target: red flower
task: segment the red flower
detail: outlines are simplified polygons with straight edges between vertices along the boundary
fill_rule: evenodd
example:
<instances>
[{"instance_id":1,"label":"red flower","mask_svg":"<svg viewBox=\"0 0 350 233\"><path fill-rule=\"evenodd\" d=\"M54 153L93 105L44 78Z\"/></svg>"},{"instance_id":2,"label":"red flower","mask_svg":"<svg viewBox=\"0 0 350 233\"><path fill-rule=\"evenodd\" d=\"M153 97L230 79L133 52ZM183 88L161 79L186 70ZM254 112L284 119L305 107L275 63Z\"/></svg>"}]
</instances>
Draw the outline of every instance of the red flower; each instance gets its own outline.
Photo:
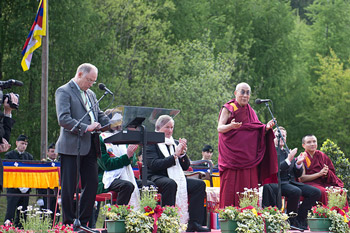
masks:
<instances>
[{"instance_id":1,"label":"red flower","mask_svg":"<svg viewBox=\"0 0 350 233\"><path fill-rule=\"evenodd\" d=\"M148 206L147 206L145 207L144 208L144 209L146 213L152 211L152 208Z\"/></svg>"}]
</instances>

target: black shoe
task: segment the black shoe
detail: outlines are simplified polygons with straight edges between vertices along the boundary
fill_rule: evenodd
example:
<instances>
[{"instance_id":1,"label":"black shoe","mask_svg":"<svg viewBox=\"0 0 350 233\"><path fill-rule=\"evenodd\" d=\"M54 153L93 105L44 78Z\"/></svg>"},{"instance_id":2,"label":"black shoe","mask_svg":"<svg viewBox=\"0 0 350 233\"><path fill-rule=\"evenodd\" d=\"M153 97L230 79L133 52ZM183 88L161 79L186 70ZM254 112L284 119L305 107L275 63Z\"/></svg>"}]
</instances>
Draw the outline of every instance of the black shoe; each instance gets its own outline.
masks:
<instances>
[{"instance_id":1,"label":"black shoe","mask_svg":"<svg viewBox=\"0 0 350 233\"><path fill-rule=\"evenodd\" d=\"M188 227L186 231L187 232L211 232L211 229L206 228L202 227L199 223L195 222L190 222L192 223L188 223Z\"/></svg>"},{"instance_id":2,"label":"black shoe","mask_svg":"<svg viewBox=\"0 0 350 233\"><path fill-rule=\"evenodd\" d=\"M299 224L299 227L305 230L308 230L308 224L307 219L298 218L297 216L297 220Z\"/></svg>"},{"instance_id":3,"label":"black shoe","mask_svg":"<svg viewBox=\"0 0 350 233\"><path fill-rule=\"evenodd\" d=\"M95 230L94 230L86 226L81 226L80 228L75 228L74 229L73 228L74 232L83 233L91 232L95 233L99 233L101 231ZM85 228L86 230L86 231L84 230Z\"/></svg>"},{"instance_id":4,"label":"black shoe","mask_svg":"<svg viewBox=\"0 0 350 233\"><path fill-rule=\"evenodd\" d=\"M300 225L300 224L296 217L290 217L289 219L290 225L290 229L293 230L297 230L303 232L304 230Z\"/></svg>"}]
</instances>

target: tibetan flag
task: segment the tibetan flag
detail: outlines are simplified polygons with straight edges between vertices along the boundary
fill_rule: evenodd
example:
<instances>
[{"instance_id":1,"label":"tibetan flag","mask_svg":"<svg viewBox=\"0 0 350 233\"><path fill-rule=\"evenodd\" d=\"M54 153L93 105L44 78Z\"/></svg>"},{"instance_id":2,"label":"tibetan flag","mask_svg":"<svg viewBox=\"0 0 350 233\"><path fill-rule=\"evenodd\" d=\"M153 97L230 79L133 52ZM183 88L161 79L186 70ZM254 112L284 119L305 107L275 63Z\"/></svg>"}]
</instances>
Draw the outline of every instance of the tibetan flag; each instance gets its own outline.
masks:
<instances>
[{"instance_id":1,"label":"tibetan flag","mask_svg":"<svg viewBox=\"0 0 350 233\"><path fill-rule=\"evenodd\" d=\"M32 26L29 34L22 50L22 53L23 57L21 63L21 65L23 69L23 71L27 71L30 67L33 52L38 48L41 46L42 38L42 36L46 36L46 0L40 0L40 2L38 10L36 15L35 20Z\"/></svg>"}]
</instances>

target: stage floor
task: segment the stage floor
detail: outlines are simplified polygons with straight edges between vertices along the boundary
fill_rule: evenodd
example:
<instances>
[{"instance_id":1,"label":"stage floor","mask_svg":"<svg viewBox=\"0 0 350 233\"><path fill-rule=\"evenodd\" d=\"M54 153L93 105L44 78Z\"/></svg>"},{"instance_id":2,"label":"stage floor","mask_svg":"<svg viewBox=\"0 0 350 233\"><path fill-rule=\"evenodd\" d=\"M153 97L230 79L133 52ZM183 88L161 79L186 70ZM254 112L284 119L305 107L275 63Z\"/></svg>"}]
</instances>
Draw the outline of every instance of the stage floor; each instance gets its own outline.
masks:
<instances>
[{"instance_id":1,"label":"stage floor","mask_svg":"<svg viewBox=\"0 0 350 233\"><path fill-rule=\"evenodd\" d=\"M215 230L213 228L211 232L214 233L221 233L221 230ZM100 230L101 233L108 233L106 230L102 229L97 229L95 230ZM312 231L312 233L327 233L328 231L327 232L323 231L321 231L323 232L319 231L315 232L317 231ZM300 231L292 230L288 232L292 233L300 233ZM305 231L303 232L305 233L311 233L311 231L307 230Z\"/></svg>"}]
</instances>

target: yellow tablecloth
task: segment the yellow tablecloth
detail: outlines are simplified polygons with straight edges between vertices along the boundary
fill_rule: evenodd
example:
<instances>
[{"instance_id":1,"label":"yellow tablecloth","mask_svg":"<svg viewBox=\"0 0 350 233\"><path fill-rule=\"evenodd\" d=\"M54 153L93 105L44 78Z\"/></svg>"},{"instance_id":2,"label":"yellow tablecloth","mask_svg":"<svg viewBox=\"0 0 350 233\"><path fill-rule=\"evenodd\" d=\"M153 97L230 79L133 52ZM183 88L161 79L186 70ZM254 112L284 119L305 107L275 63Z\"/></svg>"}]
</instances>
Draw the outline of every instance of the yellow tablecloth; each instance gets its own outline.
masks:
<instances>
[{"instance_id":1,"label":"yellow tablecloth","mask_svg":"<svg viewBox=\"0 0 350 233\"><path fill-rule=\"evenodd\" d=\"M41 188L45 189L49 188L52 189L59 186L59 163L50 163L52 162L44 163L30 163L14 161L15 162L3 162L4 169L3 178L3 188L17 188L21 187L34 188Z\"/></svg>"}]
</instances>

